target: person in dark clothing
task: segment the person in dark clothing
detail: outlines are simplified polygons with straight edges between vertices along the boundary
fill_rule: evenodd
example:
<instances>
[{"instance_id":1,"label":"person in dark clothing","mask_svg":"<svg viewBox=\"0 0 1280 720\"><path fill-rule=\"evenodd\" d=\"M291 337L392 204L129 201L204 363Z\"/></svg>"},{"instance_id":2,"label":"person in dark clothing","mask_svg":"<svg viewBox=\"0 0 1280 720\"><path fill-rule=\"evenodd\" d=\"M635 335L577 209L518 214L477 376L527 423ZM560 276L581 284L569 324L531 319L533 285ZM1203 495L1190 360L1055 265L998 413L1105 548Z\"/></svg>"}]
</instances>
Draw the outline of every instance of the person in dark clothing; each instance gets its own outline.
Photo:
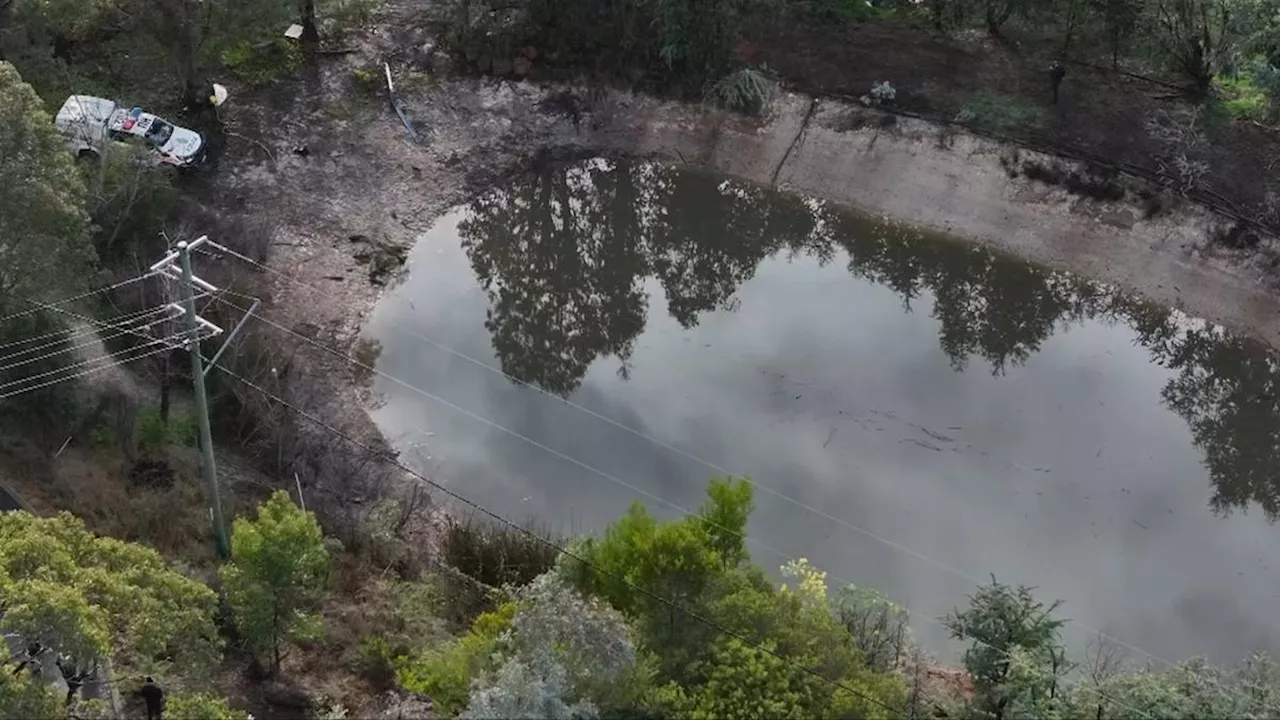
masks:
<instances>
[{"instance_id":1,"label":"person in dark clothing","mask_svg":"<svg viewBox=\"0 0 1280 720\"><path fill-rule=\"evenodd\" d=\"M84 683L93 673L92 669L78 669L70 657L64 664L64 658L60 655L54 662L62 674L67 687L67 692L64 703L69 707L74 701Z\"/></svg>"},{"instance_id":2,"label":"person in dark clothing","mask_svg":"<svg viewBox=\"0 0 1280 720\"><path fill-rule=\"evenodd\" d=\"M39 657L44 650L42 643L38 641L33 641L28 644L24 655L20 655L18 658L17 666L13 672L14 677L18 675L25 669L30 668L33 673L39 674L40 668Z\"/></svg>"},{"instance_id":3,"label":"person in dark clothing","mask_svg":"<svg viewBox=\"0 0 1280 720\"><path fill-rule=\"evenodd\" d=\"M1059 101L1059 89L1062 82L1065 77L1066 71L1065 67L1059 62L1055 61L1050 68L1049 73L1052 90L1053 104L1057 105Z\"/></svg>"},{"instance_id":4,"label":"person in dark clothing","mask_svg":"<svg viewBox=\"0 0 1280 720\"><path fill-rule=\"evenodd\" d=\"M154 681L152 677L147 676L143 685L138 692L143 698L146 704L147 720L161 720L164 703L164 692Z\"/></svg>"}]
</instances>

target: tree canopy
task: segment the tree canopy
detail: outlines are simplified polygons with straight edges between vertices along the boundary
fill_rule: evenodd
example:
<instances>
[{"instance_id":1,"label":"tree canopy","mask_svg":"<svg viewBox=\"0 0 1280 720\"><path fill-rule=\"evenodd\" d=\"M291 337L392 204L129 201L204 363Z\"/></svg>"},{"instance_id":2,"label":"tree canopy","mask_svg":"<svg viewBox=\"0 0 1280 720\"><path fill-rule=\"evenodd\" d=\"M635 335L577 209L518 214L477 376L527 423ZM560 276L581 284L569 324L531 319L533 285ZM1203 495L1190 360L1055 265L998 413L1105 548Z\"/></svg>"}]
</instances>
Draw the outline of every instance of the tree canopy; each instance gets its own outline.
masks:
<instances>
[{"instance_id":1,"label":"tree canopy","mask_svg":"<svg viewBox=\"0 0 1280 720\"><path fill-rule=\"evenodd\" d=\"M65 709L50 686L34 678L28 673L16 673L5 670L0 672L0 716L7 718L55 718L65 715Z\"/></svg>"},{"instance_id":2,"label":"tree canopy","mask_svg":"<svg viewBox=\"0 0 1280 720\"><path fill-rule=\"evenodd\" d=\"M221 642L214 624L217 597L208 587L173 570L154 550L132 543L93 535L78 518L65 513L45 519L24 512L0 514L0 620L5 630L29 642L37 641L82 670L95 670L110 659L118 672L125 668L141 673L199 676L220 658Z\"/></svg>"},{"instance_id":3,"label":"tree canopy","mask_svg":"<svg viewBox=\"0 0 1280 720\"><path fill-rule=\"evenodd\" d=\"M24 82L13 65L0 59L0 239L0 310L27 309L26 299L47 299L84 288L95 260L89 233L89 221L84 208L84 185L63 139L53 127L52 120L32 87Z\"/></svg>"},{"instance_id":4,"label":"tree canopy","mask_svg":"<svg viewBox=\"0 0 1280 720\"><path fill-rule=\"evenodd\" d=\"M969 607L951 612L944 621L954 638L971 642L962 659L977 692L976 708L986 716L995 718L1039 716L1060 699L1061 682L1069 667L1060 638L1060 629L1066 622L1052 616L1060 603L1045 604L1035 599L1031 588L1023 586L1015 588L996 582L993 577L992 584L981 587L971 596Z\"/></svg>"},{"instance_id":5,"label":"tree canopy","mask_svg":"<svg viewBox=\"0 0 1280 720\"><path fill-rule=\"evenodd\" d=\"M312 638L319 633L318 619L313 613L327 588L330 566L322 532L314 515L299 508L285 491L276 491L258 510L256 519L237 518L233 526L230 561L221 568L220 574L237 627L249 646L275 670L282 660L282 646L285 641Z\"/></svg>"}]
</instances>

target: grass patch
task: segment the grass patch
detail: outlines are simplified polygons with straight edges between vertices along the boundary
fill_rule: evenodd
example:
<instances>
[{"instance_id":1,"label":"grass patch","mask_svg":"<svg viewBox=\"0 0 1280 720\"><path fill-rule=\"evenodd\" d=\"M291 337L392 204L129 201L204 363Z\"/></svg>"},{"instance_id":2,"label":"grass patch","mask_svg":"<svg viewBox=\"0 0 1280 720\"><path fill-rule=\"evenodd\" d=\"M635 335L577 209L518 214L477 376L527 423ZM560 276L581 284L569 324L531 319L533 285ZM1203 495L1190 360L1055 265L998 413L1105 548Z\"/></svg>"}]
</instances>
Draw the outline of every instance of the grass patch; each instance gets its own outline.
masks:
<instances>
[{"instance_id":1,"label":"grass patch","mask_svg":"<svg viewBox=\"0 0 1280 720\"><path fill-rule=\"evenodd\" d=\"M344 100L328 103L324 107L322 112L327 119L336 122L343 123L360 122L368 119L377 113L374 109L375 103L369 98L348 95ZM357 374L362 369L356 367Z\"/></svg>"},{"instance_id":2,"label":"grass patch","mask_svg":"<svg viewBox=\"0 0 1280 720\"><path fill-rule=\"evenodd\" d=\"M441 540L443 565L458 572L440 572L439 577L445 585L442 589L448 598L445 604L453 613L452 621L465 627L477 614L495 610L498 602L490 588L509 586L523 586L554 566L558 552L546 543L506 526L495 525L469 518L465 520L450 520ZM535 528L530 531L538 537L558 542L547 529Z\"/></svg>"},{"instance_id":3,"label":"grass patch","mask_svg":"<svg viewBox=\"0 0 1280 720\"><path fill-rule=\"evenodd\" d=\"M1224 97L1213 104L1219 111L1231 117L1238 117L1262 121L1266 119L1269 111L1269 99L1264 88L1257 84L1251 73L1240 73L1234 76L1217 76L1213 83L1222 93Z\"/></svg>"},{"instance_id":4,"label":"grass patch","mask_svg":"<svg viewBox=\"0 0 1280 720\"><path fill-rule=\"evenodd\" d=\"M349 554L338 559L339 570L361 587L354 595L334 595L325 614L327 620L326 645L337 654L345 665L381 690L389 689L394 681L396 658L413 655L450 637L446 623L439 618L443 608L437 582L430 576L416 582L381 578L369 583L371 568Z\"/></svg>"},{"instance_id":5,"label":"grass patch","mask_svg":"<svg viewBox=\"0 0 1280 720\"><path fill-rule=\"evenodd\" d=\"M172 445L191 447L198 447L198 423L194 414L171 416L168 424L162 421L158 409L146 408L140 411L138 421L138 436L139 446L142 451L160 450Z\"/></svg>"},{"instance_id":6,"label":"grass patch","mask_svg":"<svg viewBox=\"0 0 1280 720\"><path fill-rule=\"evenodd\" d=\"M168 423L163 422L157 409L148 407L138 410L136 430L136 438L138 450L145 453L163 450L171 446L198 447L198 424L194 414L171 415ZM104 449L120 443L122 439L118 437L115 425L104 421L93 427L90 432L90 443L93 448Z\"/></svg>"},{"instance_id":7,"label":"grass patch","mask_svg":"<svg viewBox=\"0 0 1280 720\"><path fill-rule=\"evenodd\" d=\"M999 93L981 92L972 96L954 119L960 123L995 131L1006 131L1033 129L1042 126L1048 117L1048 111L1043 107L1035 105L1015 96Z\"/></svg>"},{"instance_id":8,"label":"grass patch","mask_svg":"<svg viewBox=\"0 0 1280 720\"><path fill-rule=\"evenodd\" d=\"M330 0L320 3L320 34L330 41L343 39L351 31L366 27L372 22L375 11L380 3L376 0Z\"/></svg>"},{"instance_id":9,"label":"grass patch","mask_svg":"<svg viewBox=\"0 0 1280 720\"><path fill-rule=\"evenodd\" d=\"M273 40L257 44L246 41L236 42L221 53L221 60L224 66L241 80L251 87L259 87L271 84L294 73L304 65L304 57L299 43L283 38Z\"/></svg>"},{"instance_id":10,"label":"grass patch","mask_svg":"<svg viewBox=\"0 0 1280 720\"><path fill-rule=\"evenodd\" d=\"M403 94L411 96L418 93L424 92L430 88L431 84L431 78L429 73L419 70L407 70L397 82L397 87Z\"/></svg>"},{"instance_id":11,"label":"grass patch","mask_svg":"<svg viewBox=\"0 0 1280 720\"><path fill-rule=\"evenodd\" d=\"M384 87L384 83L383 74L371 67L364 68L353 68L350 72L350 77L352 85L358 92L368 95L375 95L381 92Z\"/></svg>"}]
</instances>

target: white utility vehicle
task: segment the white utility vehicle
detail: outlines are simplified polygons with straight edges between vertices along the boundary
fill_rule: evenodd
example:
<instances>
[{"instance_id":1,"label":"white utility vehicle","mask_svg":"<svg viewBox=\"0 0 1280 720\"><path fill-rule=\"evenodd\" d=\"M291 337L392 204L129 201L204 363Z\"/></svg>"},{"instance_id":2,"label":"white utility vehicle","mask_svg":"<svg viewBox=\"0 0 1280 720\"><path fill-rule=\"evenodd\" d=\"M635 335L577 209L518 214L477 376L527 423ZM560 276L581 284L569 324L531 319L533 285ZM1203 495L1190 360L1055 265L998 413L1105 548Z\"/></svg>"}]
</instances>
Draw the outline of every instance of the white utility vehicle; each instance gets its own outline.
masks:
<instances>
[{"instance_id":1,"label":"white utility vehicle","mask_svg":"<svg viewBox=\"0 0 1280 720\"><path fill-rule=\"evenodd\" d=\"M78 155L89 154L100 155L107 140L124 142L133 137L141 138L148 149L145 158L146 162L157 165L166 164L178 167L188 167L204 160L205 144L200 134L168 122L137 107L126 109L107 99L84 95L72 95L64 104L55 117L55 127L68 139L68 146Z\"/></svg>"}]
</instances>

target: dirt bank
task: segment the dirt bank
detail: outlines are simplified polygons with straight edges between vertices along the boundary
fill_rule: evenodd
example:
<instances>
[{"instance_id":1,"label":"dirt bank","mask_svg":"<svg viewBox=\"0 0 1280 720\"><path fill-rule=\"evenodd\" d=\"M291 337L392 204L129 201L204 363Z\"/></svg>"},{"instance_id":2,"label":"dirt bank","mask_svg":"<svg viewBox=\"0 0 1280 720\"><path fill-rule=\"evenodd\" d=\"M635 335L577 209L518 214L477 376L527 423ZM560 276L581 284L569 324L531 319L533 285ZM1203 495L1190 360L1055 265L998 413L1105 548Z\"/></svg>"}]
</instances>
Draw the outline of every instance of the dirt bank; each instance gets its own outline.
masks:
<instances>
[{"instance_id":1,"label":"dirt bank","mask_svg":"<svg viewBox=\"0 0 1280 720\"><path fill-rule=\"evenodd\" d=\"M209 217L245 219L271 236L268 264L300 282L276 277L264 317L344 353L356 352L361 322L383 287L369 279L395 265L396 249L407 247L435 218L482 187L508 179L534 163L564 157L618 153L670 160L801 193L954 234L1045 264L1118 286L1273 343L1280 339L1275 317L1280 304L1272 290L1273 240L1262 239L1250 249L1232 249L1209 239L1223 224L1206 211L1186 205L1162 210L1151 219L1132 191L1121 201L1094 201L1027 177L1019 168L1054 166L1054 160L920 121L887 116L861 107L789 94L776 98L768 119L753 120L616 92L590 92L474 79L436 80L404 99L420 138L413 140L377 93L352 87L351 70L360 60L354 57L333 63L305 81L307 102L281 110L261 102L230 109L228 118L244 142L233 142L205 197ZM379 436L352 393L363 393L362 375L343 360L281 335L307 362L296 364L312 389L307 409L368 440ZM303 484L325 490L339 503L351 499L346 477L303 466ZM314 442L332 442L317 430Z\"/></svg>"},{"instance_id":2,"label":"dirt bank","mask_svg":"<svg viewBox=\"0 0 1280 720\"><path fill-rule=\"evenodd\" d=\"M594 96L521 84L463 80L440 83L407 101L422 139L414 143L386 107L372 99L362 118L271 138L275 163L246 145L238 149L255 155L230 162L219 183L241 213L262 215L273 227L271 263L312 283L326 284L342 301L337 309L295 296L301 288L280 286L275 310L328 329L343 347L352 347L361 319L380 289L369 281L368 244L407 245L442 212L489 183L503 181L535 161L564 156L623 153L685 163L944 231L1123 288L1271 342L1277 341L1274 241L1264 238L1256 248L1234 249L1210 240L1227 225L1207 211L1183 204L1145 220L1146 207L1132 192L1122 201L1098 201L1010 172L1010 165L1051 167L1053 159L924 122L885 115L860 107L788 94L776 100L769 119L758 121L616 93ZM286 121L278 127L301 129L312 123ZM305 145L305 157L290 151Z\"/></svg>"},{"instance_id":3,"label":"dirt bank","mask_svg":"<svg viewBox=\"0 0 1280 720\"><path fill-rule=\"evenodd\" d=\"M1197 109L1176 93L1184 78L1168 74L1137 57L1121 58L1118 70L1085 42L1065 51L1057 31L1038 22L1009 24L1003 32L1004 42L976 29L943 35L923 23L907 19L838 23L795 17L761 22L748 32L751 60L775 70L790 89L826 96L858 97L879 82L890 81L896 90L895 107L931 119L948 120L969 115L968 123L990 134L1062 154L1120 164L1147 177L1168 177L1181 149L1175 151L1157 127L1173 118L1199 114L1200 140L1188 157L1205 164L1196 191L1203 200L1233 207L1246 218L1280 224L1280 216L1270 217L1267 194L1276 192L1276 168L1280 167L1280 130L1245 120L1230 121L1228 111L1212 103ZM1065 59L1069 71L1059 103L1050 105L1046 71L1052 61Z\"/></svg>"},{"instance_id":4,"label":"dirt bank","mask_svg":"<svg viewBox=\"0 0 1280 720\"><path fill-rule=\"evenodd\" d=\"M1275 344L1278 337L1274 239L1259 238L1255 247L1236 249L1214 240L1231 224L1200 208L1184 204L1146 219L1145 203L1131 192L1119 201L1092 200L1038 180L1028 180L1020 169L1050 167L1087 176L1084 168L921 121L882 115L859 107L791 95L778 100L772 120L758 128L727 124L707 129L662 122L652 125L640 145L658 154L677 153L719 171L944 231L1010 252L1027 259L1114 285ZM1114 191L1127 183L1124 177L1096 182Z\"/></svg>"}]
</instances>

